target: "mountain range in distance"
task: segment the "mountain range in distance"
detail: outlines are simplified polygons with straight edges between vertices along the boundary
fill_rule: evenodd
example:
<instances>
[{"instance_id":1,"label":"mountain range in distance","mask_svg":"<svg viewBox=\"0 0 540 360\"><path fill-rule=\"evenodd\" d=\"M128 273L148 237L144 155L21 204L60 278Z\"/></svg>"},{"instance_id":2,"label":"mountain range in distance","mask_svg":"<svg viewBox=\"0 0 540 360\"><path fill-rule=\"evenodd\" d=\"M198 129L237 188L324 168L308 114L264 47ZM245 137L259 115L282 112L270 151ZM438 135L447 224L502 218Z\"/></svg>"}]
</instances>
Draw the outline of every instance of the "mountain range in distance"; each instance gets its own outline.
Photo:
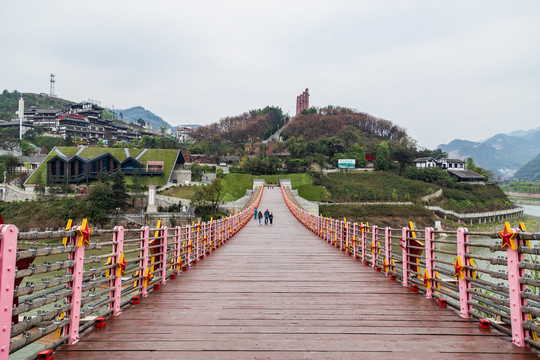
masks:
<instances>
[{"instance_id":1,"label":"mountain range in distance","mask_svg":"<svg viewBox=\"0 0 540 360\"><path fill-rule=\"evenodd\" d=\"M150 124L154 130L158 130L163 126L170 129L176 129L161 118L150 111L141 106L136 106L126 109L113 109L116 116L123 120L135 123L139 119L144 120L146 124Z\"/></svg>"},{"instance_id":2,"label":"mountain range in distance","mask_svg":"<svg viewBox=\"0 0 540 360\"><path fill-rule=\"evenodd\" d=\"M466 159L470 157L474 160L476 165L493 171L495 175L503 179L509 179L515 177L522 177L530 180L534 180L534 174L530 177L528 167L540 167L540 126L539 128L528 130L518 130L508 134L498 134L491 137L484 141L480 142L458 139L454 140L447 144L442 144L437 147L447 153L452 158Z\"/></svg>"}]
</instances>

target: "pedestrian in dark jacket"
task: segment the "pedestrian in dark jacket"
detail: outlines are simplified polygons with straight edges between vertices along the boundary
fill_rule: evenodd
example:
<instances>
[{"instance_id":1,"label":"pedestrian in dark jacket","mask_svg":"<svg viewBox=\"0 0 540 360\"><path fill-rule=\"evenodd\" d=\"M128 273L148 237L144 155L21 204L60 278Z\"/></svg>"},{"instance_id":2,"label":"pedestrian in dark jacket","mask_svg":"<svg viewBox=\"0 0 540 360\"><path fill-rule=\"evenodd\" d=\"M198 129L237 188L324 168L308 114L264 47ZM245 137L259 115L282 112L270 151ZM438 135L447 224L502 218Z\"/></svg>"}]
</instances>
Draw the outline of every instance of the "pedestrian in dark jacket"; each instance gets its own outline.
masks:
<instances>
[{"instance_id":1,"label":"pedestrian in dark jacket","mask_svg":"<svg viewBox=\"0 0 540 360\"><path fill-rule=\"evenodd\" d=\"M258 215L257 215L259 222L260 225L262 225L262 219L263 215L261 211L258 211Z\"/></svg>"},{"instance_id":2,"label":"pedestrian in dark jacket","mask_svg":"<svg viewBox=\"0 0 540 360\"><path fill-rule=\"evenodd\" d=\"M273 214L272 211L269 215L269 220L271 226L273 223Z\"/></svg>"},{"instance_id":3,"label":"pedestrian in dark jacket","mask_svg":"<svg viewBox=\"0 0 540 360\"><path fill-rule=\"evenodd\" d=\"M264 213L265 225L268 225L268 221L269 215L270 214L267 208L266 211Z\"/></svg>"}]
</instances>

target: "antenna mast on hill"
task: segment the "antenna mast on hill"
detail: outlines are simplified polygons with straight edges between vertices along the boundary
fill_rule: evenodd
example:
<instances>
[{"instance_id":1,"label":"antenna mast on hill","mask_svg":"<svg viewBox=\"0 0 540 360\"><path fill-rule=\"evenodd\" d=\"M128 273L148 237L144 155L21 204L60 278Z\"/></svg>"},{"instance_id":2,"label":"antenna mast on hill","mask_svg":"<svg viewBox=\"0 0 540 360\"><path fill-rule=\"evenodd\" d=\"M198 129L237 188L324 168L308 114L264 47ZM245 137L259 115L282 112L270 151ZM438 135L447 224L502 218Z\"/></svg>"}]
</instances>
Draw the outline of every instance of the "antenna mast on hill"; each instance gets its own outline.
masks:
<instances>
[{"instance_id":1,"label":"antenna mast on hill","mask_svg":"<svg viewBox=\"0 0 540 360\"><path fill-rule=\"evenodd\" d=\"M57 96L54 93L55 80L55 76L52 72L51 74L50 77L50 92L49 96L53 97Z\"/></svg>"}]
</instances>

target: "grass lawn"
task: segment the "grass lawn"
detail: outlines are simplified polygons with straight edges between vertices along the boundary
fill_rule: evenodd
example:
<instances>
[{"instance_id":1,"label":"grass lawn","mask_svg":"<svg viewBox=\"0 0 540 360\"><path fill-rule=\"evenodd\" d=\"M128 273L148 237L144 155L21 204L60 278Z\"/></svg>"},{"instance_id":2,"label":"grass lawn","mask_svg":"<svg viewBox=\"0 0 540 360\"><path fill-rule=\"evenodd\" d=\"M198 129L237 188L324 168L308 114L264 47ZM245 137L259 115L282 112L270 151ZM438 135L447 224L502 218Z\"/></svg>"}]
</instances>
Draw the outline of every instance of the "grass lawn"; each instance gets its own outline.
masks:
<instances>
[{"instance_id":1,"label":"grass lawn","mask_svg":"<svg viewBox=\"0 0 540 360\"><path fill-rule=\"evenodd\" d=\"M323 184L330 193L332 200L339 201L410 201L414 202L418 201L420 197L430 194L438 190L440 186L420 181L407 179L388 172L368 172L364 173L335 173L329 174L323 178Z\"/></svg>"},{"instance_id":2,"label":"grass lawn","mask_svg":"<svg viewBox=\"0 0 540 360\"><path fill-rule=\"evenodd\" d=\"M200 187L196 186L176 186L178 187L173 187L159 193L159 195L169 196L178 198L187 199L191 199L192 197L195 193Z\"/></svg>"},{"instance_id":3,"label":"grass lawn","mask_svg":"<svg viewBox=\"0 0 540 360\"><path fill-rule=\"evenodd\" d=\"M253 188L253 182L254 176L250 174L232 173L225 175L221 182L225 190L225 194L222 201L233 201L245 196L247 190Z\"/></svg>"},{"instance_id":4,"label":"grass lawn","mask_svg":"<svg viewBox=\"0 0 540 360\"><path fill-rule=\"evenodd\" d=\"M421 206L417 205L401 205L397 206L393 205L322 205L318 208L322 216L329 217L342 220L344 218L352 222L367 222L371 225L376 225L379 227L384 227L389 226L393 228L400 228L406 226L409 221L413 221L418 228L424 228L428 226L433 226L436 217L432 212Z\"/></svg>"},{"instance_id":5,"label":"grass lawn","mask_svg":"<svg viewBox=\"0 0 540 360\"><path fill-rule=\"evenodd\" d=\"M296 189L303 185L312 184L312 177L307 173L291 173L293 174L271 175L255 176L255 178L265 178L266 183L270 183L277 184L280 179L290 179L292 188Z\"/></svg>"},{"instance_id":6,"label":"grass lawn","mask_svg":"<svg viewBox=\"0 0 540 360\"><path fill-rule=\"evenodd\" d=\"M324 187L310 184L305 184L298 187L298 192L299 196L307 200L312 201L321 201L328 198L330 194L328 192Z\"/></svg>"},{"instance_id":7,"label":"grass lawn","mask_svg":"<svg viewBox=\"0 0 540 360\"><path fill-rule=\"evenodd\" d=\"M253 180L264 178L266 183L271 183L276 184L281 179L291 179L293 189L299 188L300 186L307 185L312 183L312 179L310 175L306 173L275 175L267 175L255 176L250 174L232 173L226 175L222 181L222 183L225 189L225 193L223 201L233 201L245 196L247 190L253 188Z\"/></svg>"}]
</instances>

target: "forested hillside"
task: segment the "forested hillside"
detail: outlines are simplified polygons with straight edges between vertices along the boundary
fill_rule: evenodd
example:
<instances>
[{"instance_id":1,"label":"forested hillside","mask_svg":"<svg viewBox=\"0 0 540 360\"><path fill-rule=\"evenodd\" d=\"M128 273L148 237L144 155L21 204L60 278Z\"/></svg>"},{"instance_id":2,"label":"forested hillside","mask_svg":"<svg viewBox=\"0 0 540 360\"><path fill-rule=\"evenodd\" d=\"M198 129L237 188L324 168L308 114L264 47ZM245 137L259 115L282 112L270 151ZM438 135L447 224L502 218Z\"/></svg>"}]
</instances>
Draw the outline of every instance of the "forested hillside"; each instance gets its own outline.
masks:
<instances>
[{"instance_id":1,"label":"forested hillside","mask_svg":"<svg viewBox=\"0 0 540 360\"><path fill-rule=\"evenodd\" d=\"M515 173L514 178L519 179L527 179L528 181L535 182L540 181L540 154L528 162Z\"/></svg>"},{"instance_id":2,"label":"forested hillside","mask_svg":"<svg viewBox=\"0 0 540 360\"><path fill-rule=\"evenodd\" d=\"M158 130L163 127L166 128L174 129L174 127L152 112L148 110L141 106L137 106L132 108L124 109L115 109L115 113L117 117L123 120L128 122L137 123L139 119L142 119L146 124L150 124L154 130Z\"/></svg>"},{"instance_id":3,"label":"forested hillside","mask_svg":"<svg viewBox=\"0 0 540 360\"><path fill-rule=\"evenodd\" d=\"M18 111L18 104L21 94L25 102L25 108L27 109L34 105L36 108L57 109L63 109L64 107L72 102L64 99L51 97L44 95L29 93L21 93L17 91L9 92L8 90L4 90L0 95L0 120L9 120L17 118L15 112Z\"/></svg>"},{"instance_id":4,"label":"forested hillside","mask_svg":"<svg viewBox=\"0 0 540 360\"><path fill-rule=\"evenodd\" d=\"M352 126L366 136L373 136L391 140L398 141L406 137L406 133L404 129L394 124L390 121L383 119L361 112L356 112L348 108L328 106L329 107L317 109L313 108L304 112L295 118L293 122L283 131L284 138L302 136L307 142L334 135L346 126Z\"/></svg>"},{"instance_id":5,"label":"forested hillside","mask_svg":"<svg viewBox=\"0 0 540 360\"><path fill-rule=\"evenodd\" d=\"M205 126L201 126L194 132L193 136L197 142L197 151L208 153L222 153L233 152L242 148L245 143L261 141L267 138L275 132L288 121L288 116L284 114L280 107L265 107L267 108L256 110L251 110L238 116L226 117L215 123Z\"/></svg>"}]
</instances>

